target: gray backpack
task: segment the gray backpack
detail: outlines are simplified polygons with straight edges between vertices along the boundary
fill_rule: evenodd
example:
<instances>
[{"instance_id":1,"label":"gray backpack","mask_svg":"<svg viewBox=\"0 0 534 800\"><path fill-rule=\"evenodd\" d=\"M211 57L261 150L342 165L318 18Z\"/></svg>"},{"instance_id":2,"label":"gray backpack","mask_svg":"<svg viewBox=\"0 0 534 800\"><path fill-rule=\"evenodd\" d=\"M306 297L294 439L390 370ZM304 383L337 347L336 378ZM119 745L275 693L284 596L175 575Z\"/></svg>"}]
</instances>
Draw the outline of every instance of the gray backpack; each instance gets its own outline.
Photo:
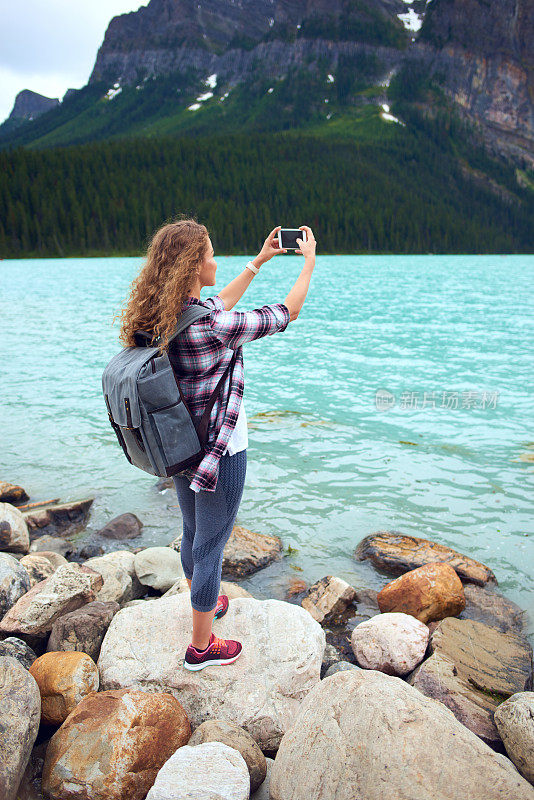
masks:
<instances>
[{"instance_id":1,"label":"gray backpack","mask_svg":"<svg viewBox=\"0 0 534 800\"><path fill-rule=\"evenodd\" d=\"M179 380L165 351L152 344L153 335L139 330L135 335L136 346L124 348L110 360L102 375L102 384L109 420L128 461L135 466L153 475L169 477L187 468L198 465L206 453L210 412L228 373L235 365L237 349L220 379L200 417L192 414L181 389ZM188 326L207 313L206 309L193 305L184 310L169 341L173 340Z\"/></svg>"}]
</instances>

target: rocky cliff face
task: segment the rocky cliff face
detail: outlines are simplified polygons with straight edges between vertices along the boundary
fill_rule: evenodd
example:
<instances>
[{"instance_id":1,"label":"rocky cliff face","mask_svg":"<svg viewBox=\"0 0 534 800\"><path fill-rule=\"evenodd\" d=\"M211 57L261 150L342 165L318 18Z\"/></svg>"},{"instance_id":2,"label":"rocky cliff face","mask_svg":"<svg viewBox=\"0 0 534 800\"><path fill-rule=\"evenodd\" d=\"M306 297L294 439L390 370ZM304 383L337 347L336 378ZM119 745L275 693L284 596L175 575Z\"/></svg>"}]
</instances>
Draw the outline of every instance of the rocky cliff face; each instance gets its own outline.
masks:
<instances>
[{"instance_id":1,"label":"rocky cliff face","mask_svg":"<svg viewBox=\"0 0 534 800\"><path fill-rule=\"evenodd\" d=\"M34 119L45 112L59 105L59 99L49 98L29 90L23 90L17 94L14 106L8 119L12 122L20 122Z\"/></svg>"},{"instance_id":2,"label":"rocky cliff face","mask_svg":"<svg viewBox=\"0 0 534 800\"><path fill-rule=\"evenodd\" d=\"M217 72L218 84L234 85L259 72L277 77L285 76L291 67L311 68L319 59L334 73L340 56L372 51L378 56L388 79L406 58L414 58L439 81L465 117L479 125L481 133L497 153L534 164L534 0L312 0L153 0L144 8L112 19L99 51L90 82L105 80L122 85L140 83L152 76L190 72L200 78Z\"/></svg>"},{"instance_id":3,"label":"rocky cliff face","mask_svg":"<svg viewBox=\"0 0 534 800\"><path fill-rule=\"evenodd\" d=\"M440 83L468 119L478 124L483 135L494 150L504 155L511 155L534 166L534 0L431 0L420 36L413 50L439 79Z\"/></svg>"},{"instance_id":4,"label":"rocky cliff face","mask_svg":"<svg viewBox=\"0 0 534 800\"><path fill-rule=\"evenodd\" d=\"M162 75L190 68L207 74L215 72L232 80L237 80L249 73L251 64L256 60L255 69L284 75L290 65L306 64L305 59L316 53L329 56L335 61L339 38L349 41L351 37L343 34L344 22L360 27L359 44L390 44L396 40L402 44L407 38L404 27L397 14L406 11L406 3L401 0L200 0L152 0L149 4L135 12L119 16L111 21L98 54L90 82L102 80L130 84L154 75ZM384 42L370 41L365 33L374 29L382 31ZM333 32L337 41L331 41Z\"/></svg>"}]
</instances>

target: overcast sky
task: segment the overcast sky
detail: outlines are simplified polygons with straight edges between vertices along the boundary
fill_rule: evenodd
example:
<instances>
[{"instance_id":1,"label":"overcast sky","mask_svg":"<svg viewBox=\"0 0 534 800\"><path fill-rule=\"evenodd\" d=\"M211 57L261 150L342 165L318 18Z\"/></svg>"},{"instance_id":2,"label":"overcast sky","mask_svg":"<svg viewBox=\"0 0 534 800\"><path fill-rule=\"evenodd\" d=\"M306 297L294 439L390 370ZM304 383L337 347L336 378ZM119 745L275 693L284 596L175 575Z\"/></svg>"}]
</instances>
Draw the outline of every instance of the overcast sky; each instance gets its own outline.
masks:
<instances>
[{"instance_id":1,"label":"overcast sky","mask_svg":"<svg viewBox=\"0 0 534 800\"><path fill-rule=\"evenodd\" d=\"M10 114L17 93L23 89L30 89L46 96L61 98L68 88L80 88L87 83L108 24L113 16L131 11L148 4L148 0L0 0L0 123Z\"/></svg>"}]
</instances>

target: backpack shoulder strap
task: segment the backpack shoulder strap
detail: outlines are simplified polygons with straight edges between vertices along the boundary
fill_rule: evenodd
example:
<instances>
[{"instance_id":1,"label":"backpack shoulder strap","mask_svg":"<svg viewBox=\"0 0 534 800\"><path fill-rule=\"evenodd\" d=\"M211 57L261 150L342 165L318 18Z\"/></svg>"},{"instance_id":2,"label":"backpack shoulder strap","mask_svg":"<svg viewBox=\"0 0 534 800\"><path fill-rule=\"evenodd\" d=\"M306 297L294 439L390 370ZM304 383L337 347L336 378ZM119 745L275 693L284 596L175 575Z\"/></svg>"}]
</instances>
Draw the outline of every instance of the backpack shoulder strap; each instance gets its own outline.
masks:
<instances>
[{"instance_id":1,"label":"backpack shoulder strap","mask_svg":"<svg viewBox=\"0 0 534 800\"><path fill-rule=\"evenodd\" d=\"M211 313L209 309L198 306L195 304L188 307L181 313L174 332L169 338L169 343L175 339L185 328L202 317ZM142 347L147 347L152 346L157 347L160 341L160 337L153 341L153 333L140 330L135 333L136 344Z\"/></svg>"}]
</instances>

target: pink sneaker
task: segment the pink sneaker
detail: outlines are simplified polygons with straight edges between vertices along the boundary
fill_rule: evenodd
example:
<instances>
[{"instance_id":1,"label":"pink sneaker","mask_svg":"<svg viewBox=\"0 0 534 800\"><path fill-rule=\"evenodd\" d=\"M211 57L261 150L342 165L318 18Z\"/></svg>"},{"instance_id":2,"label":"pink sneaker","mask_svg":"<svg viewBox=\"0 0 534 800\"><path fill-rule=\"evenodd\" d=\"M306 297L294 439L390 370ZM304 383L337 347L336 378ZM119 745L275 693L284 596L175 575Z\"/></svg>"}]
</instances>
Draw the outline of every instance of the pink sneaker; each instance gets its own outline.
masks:
<instances>
[{"instance_id":1,"label":"pink sneaker","mask_svg":"<svg viewBox=\"0 0 534 800\"><path fill-rule=\"evenodd\" d=\"M238 658L242 650L242 645L239 641L222 639L218 637L212 632L210 638L208 647L203 651L199 651L190 643L187 648L183 665L186 669L193 670L198 670L210 665L226 665L231 663Z\"/></svg>"}]
</instances>

